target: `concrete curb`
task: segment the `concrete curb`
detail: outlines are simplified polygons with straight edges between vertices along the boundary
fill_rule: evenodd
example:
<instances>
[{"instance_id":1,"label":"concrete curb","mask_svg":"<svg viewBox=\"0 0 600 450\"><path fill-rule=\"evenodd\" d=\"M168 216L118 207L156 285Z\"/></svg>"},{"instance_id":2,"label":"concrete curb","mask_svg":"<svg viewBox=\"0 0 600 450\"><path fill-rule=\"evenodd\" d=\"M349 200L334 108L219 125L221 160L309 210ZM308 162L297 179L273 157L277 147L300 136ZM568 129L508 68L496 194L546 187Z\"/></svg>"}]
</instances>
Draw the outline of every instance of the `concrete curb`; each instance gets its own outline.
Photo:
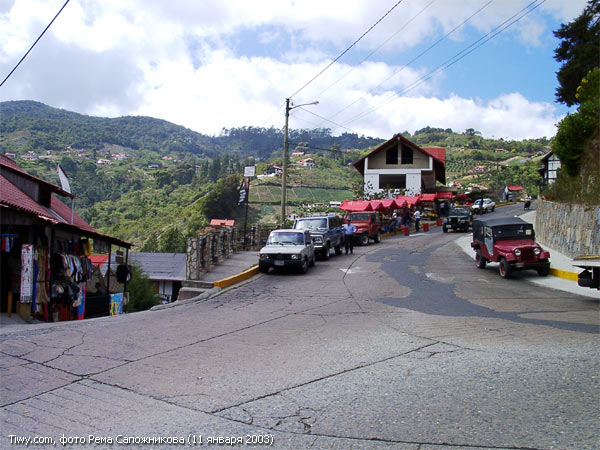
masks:
<instances>
[{"instance_id":1,"label":"concrete curb","mask_svg":"<svg viewBox=\"0 0 600 450\"><path fill-rule=\"evenodd\" d=\"M576 282L578 281L578 274L574 272L567 271L555 268L550 268L550 275L568 280Z\"/></svg>"},{"instance_id":2,"label":"concrete curb","mask_svg":"<svg viewBox=\"0 0 600 450\"><path fill-rule=\"evenodd\" d=\"M151 308L150 307L150 311L155 311L162 310L175 307L197 302L203 300L205 300L215 295L223 289L219 287L214 287L210 289L195 297L179 301L178 300L172 303L166 304L157 305Z\"/></svg>"},{"instance_id":3,"label":"concrete curb","mask_svg":"<svg viewBox=\"0 0 600 450\"><path fill-rule=\"evenodd\" d=\"M248 279L259 273L258 264L249 269L238 274L221 280L215 281L213 284L214 286L222 289L231 286L240 282Z\"/></svg>"}]
</instances>

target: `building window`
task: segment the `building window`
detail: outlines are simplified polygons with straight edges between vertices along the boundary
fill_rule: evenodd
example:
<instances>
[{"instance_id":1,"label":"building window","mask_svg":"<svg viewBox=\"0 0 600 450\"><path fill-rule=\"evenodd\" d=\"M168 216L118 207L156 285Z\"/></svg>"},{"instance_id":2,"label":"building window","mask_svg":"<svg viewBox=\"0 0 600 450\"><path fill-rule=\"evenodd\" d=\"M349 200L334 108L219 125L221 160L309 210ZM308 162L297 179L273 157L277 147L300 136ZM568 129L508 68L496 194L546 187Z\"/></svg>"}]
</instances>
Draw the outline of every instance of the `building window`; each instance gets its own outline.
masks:
<instances>
[{"instance_id":1,"label":"building window","mask_svg":"<svg viewBox=\"0 0 600 450\"><path fill-rule=\"evenodd\" d=\"M402 146L401 160L401 164L413 165L413 149L405 146Z\"/></svg>"},{"instance_id":2,"label":"building window","mask_svg":"<svg viewBox=\"0 0 600 450\"><path fill-rule=\"evenodd\" d=\"M398 163L398 148L396 147L392 147L394 148L389 148L386 152L386 164L391 165L397 165Z\"/></svg>"}]
</instances>

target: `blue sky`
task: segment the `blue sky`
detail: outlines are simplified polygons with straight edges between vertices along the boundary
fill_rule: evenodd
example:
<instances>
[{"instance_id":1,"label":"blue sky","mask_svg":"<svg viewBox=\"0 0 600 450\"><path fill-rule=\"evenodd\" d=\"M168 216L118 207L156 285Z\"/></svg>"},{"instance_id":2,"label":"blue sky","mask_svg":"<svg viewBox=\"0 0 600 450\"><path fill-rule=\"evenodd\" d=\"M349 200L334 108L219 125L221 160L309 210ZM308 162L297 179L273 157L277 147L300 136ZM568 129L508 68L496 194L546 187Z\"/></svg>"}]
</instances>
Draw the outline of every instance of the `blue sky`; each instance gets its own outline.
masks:
<instances>
[{"instance_id":1,"label":"blue sky","mask_svg":"<svg viewBox=\"0 0 600 450\"><path fill-rule=\"evenodd\" d=\"M555 101L557 64L552 53L559 43L551 32L581 14L586 0L535 0L536 9L458 62L423 81L426 75L533 2L524 0L403 0L394 8L398 0L253 0L205 0L201 2L149 0L72 0L31 54L0 90L0 100L33 100L74 111L98 116L145 115L164 119L206 134L218 134L221 129L242 126L283 127L283 101L307 83L391 9L388 15L333 65L291 98L297 104L319 101L318 105L292 110L291 128L330 128L335 135L347 131L384 138L406 130L412 132L426 126L449 128L459 132L472 127L486 136L520 139L555 135L555 125L569 110ZM0 0L0 75L8 73L63 4L65 0ZM441 38L445 38L410 65L406 64Z\"/></svg>"}]
</instances>

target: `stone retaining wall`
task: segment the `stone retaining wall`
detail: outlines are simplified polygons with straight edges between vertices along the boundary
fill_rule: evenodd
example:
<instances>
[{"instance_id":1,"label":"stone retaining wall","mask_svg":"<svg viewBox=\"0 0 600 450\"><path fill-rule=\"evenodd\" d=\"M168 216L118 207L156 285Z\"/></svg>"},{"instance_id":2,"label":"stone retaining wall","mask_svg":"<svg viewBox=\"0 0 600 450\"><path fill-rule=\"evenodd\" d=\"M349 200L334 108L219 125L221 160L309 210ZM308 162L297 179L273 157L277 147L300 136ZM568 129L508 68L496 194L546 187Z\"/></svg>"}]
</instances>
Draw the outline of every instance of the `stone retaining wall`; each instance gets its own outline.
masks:
<instances>
[{"instance_id":1,"label":"stone retaining wall","mask_svg":"<svg viewBox=\"0 0 600 450\"><path fill-rule=\"evenodd\" d=\"M537 205L535 229L536 233L536 239L541 243L571 258L584 254L600 254L600 206L590 206L575 204L554 203L550 201L538 200Z\"/></svg>"},{"instance_id":2,"label":"stone retaining wall","mask_svg":"<svg viewBox=\"0 0 600 450\"><path fill-rule=\"evenodd\" d=\"M219 229L214 229L200 234L196 237L187 239L186 260L186 279L193 281L201 280L203 273L210 271L211 267L223 263L234 252L244 250L257 250L262 246L260 238L261 234L261 230L259 226L254 226L248 229L245 238L243 231L236 228L226 227Z\"/></svg>"}]
</instances>

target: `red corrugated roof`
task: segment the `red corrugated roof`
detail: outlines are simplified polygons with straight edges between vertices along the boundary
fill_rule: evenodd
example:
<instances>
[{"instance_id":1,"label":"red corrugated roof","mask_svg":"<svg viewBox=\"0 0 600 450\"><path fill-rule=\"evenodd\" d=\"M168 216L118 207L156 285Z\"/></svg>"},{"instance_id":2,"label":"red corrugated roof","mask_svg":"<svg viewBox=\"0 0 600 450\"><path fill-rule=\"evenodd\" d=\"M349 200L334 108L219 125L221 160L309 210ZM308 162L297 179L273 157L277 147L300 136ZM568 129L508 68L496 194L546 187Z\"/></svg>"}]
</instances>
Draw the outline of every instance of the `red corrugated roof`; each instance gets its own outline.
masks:
<instances>
[{"instance_id":1,"label":"red corrugated roof","mask_svg":"<svg viewBox=\"0 0 600 450\"><path fill-rule=\"evenodd\" d=\"M33 180L46 186L52 191L64 196L72 197L73 199L74 195L73 195L65 191L61 188L51 183L31 175L22 169L16 162L9 158L3 155L0 155L0 165L3 169L7 169L11 171L16 172L29 179Z\"/></svg>"},{"instance_id":2,"label":"red corrugated roof","mask_svg":"<svg viewBox=\"0 0 600 450\"><path fill-rule=\"evenodd\" d=\"M437 196L437 194L435 193L426 193L418 195L420 196L421 201L428 202L433 202L436 200Z\"/></svg>"},{"instance_id":3,"label":"red corrugated roof","mask_svg":"<svg viewBox=\"0 0 600 450\"><path fill-rule=\"evenodd\" d=\"M221 219L211 219L210 224L210 226L226 226L233 227L235 224L235 220Z\"/></svg>"},{"instance_id":4,"label":"red corrugated roof","mask_svg":"<svg viewBox=\"0 0 600 450\"><path fill-rule=\"evenodd\" d=\"M507 189L510 191L519 191L523 190L523 187L519 185L514 185L510 186L507 186Z\"/></svg>"},{"instance_id":5,"label":"red corrugated roof","mask_svg":"<svg viewBox=\"0 0 600 450\"><path fill-rule=\"evenodd\" d=\"M446 158L446 148L440 147L422 147L425 152L426 152L433 157L436 158L441 161L445 164Z\"/></svg>"}]
</instances>

